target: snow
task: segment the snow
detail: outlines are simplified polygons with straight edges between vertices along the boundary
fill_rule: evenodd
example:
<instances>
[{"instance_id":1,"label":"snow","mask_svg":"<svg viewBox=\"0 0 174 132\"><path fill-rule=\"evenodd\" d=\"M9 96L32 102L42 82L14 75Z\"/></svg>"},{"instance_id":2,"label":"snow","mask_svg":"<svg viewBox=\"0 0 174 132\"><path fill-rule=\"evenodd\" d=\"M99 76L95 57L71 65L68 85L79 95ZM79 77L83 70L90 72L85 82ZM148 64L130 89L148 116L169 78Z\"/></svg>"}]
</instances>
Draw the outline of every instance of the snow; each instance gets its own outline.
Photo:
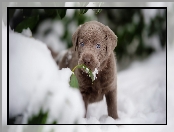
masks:
<instances>
[{"instance_id":1,"label":"snow","mask_svg":"<svg viewBox=\"0 0 174 132\"><path fill-rule=\"evenodd\" d=\"M89 68L85 68L86 73L90 72L89 71Z\"/></svg>"},{"instance_id":2,"label":"snow","mask_svg":"<svg viewBox=\"0 0 174 132\"><path fill-rule=\"evenodd\" d=\"M72 18L75 12L75 10L73 9L67 9L66 13L66 17L71 18ZM72 7L74 6L70 4L74 2L66 2L65 5L65 7Z\"/></svg>"},{"instance_id":3,"label":"snow","mask_svg":"<svg viewBox=\"0 0 174 132\"><path fill-rule=\"evenodd\" d=\"M100 121L100 123L130 124L165 124L166 122L166 51L162 51L164 52L156 53L146 60L141 62L135 62L126 70L122 71L118 73L118 82L117 80L118 88L117 90L118 94L118 111L119 119L117 120L111 120L107 115L106 102L105 98L102 102L90 104L88 110L87 114L87 118L91 119L91 116L95 118ZM86 119L86 123L88 123L88 119Z\"/></svg>"},{"instance_id":4,"label":"snow","mask_svg":"<svg viewBox=\"0 0 174 132\"><path fill-rule=\"evenodd\" d=\"M97 79L96 74L98 74L98 71L96 67L93 73L92 71L93 77L94 75L94 80Z\"/></svg>"},{"instance_id":5,"label":"snow","mask_svg":"<svg viewBox=\"0 0 174 132\"><path fill-rule=\"evenodd\" d=\"M22 32L22 34L28 37L32 37L32 33L30 29L28 27L27 29L23 29Z\"/></svg>"},{"instance_id":6,"label":"snow","mask_svg":"<svg viewBox=\"0 0 174 132\"><path fill-rule=\"evenodd\" d=\"M69 85L69 79L72 73L70 69L66 68L58 71L58 67L52 57L50 52L46 46L46 45L36 39L27 37L21 34L10 31L9 34L9 64L10 62L9 69L9 116L12 117L23 114L22 123L27 123L28 118L36 114L43 108L44 112L49 111L49 114L47 123L52 123L50 122L56 121L59 123L73 123L78 122L78 119L84 115L84 106L80 92L76 89L71 88Z\"/></svg>"},{"instance_id":7,"label":"snow","mask_svg":"<svg viewBox=\"0 0 174 132\"><path fill-rule=\"evenodd\" d=\"M68 30L70 34L73 34L76 30L76 29L78 26L76 22L75 21L71 21L68 25ZM72 11L70 12L75 12L75 10L69 9L66 11L69 12ZM70 16L73 17L73 16L74 15ZM69 11L69 10L70 10L71 11ZM70 18L70 17L69 16L69 18Z\"/></svg>"},{"instance_id":8,"label":"snow","mask_svg":"<svg viewBox=\"0 0 174 132\"><path fill-rule=\"evenodd\" d=\"M59 39L62 37L62 36L64 32L64 28L62 27L64 27L61 22L56 20L53 21L49 19L44 21L38 26L37 32L36 30L36 34L34 34L34 36L37 40L38 39L46 44L50 49L56 53L61 52L61 51L66 49L66 43ZM45 34L47 31L48 33L49 34ZM49 30L51 32L48 32Z\"/></svg>"}]
</instances>

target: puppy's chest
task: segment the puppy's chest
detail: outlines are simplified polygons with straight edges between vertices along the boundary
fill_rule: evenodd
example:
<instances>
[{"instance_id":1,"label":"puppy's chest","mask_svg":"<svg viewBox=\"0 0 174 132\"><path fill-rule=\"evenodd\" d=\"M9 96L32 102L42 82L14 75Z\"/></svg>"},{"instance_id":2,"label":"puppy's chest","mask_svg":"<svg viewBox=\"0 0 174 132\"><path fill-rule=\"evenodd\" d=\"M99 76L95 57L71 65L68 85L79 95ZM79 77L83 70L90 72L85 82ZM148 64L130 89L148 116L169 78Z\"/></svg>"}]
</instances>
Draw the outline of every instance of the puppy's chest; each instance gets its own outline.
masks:
<instances>
[{"instance_id":1,"label":"puppy's chest","mask_svg":"<svg viewBox=\"0 0 174 132\"><path fill-rule=\"evenodd\" d=\"M92 94L93 92L96 96L98 94L104 94L108 91L107 86L107 79L108 79L106 75L105 77L105 73L100 73L96 75L97 78L92 82L91 78L85 73L81 74L81 79L79 80L83 80L79 82L80 88L81 88L86 91L86 93Z\"/></svg>"}]
</instances>

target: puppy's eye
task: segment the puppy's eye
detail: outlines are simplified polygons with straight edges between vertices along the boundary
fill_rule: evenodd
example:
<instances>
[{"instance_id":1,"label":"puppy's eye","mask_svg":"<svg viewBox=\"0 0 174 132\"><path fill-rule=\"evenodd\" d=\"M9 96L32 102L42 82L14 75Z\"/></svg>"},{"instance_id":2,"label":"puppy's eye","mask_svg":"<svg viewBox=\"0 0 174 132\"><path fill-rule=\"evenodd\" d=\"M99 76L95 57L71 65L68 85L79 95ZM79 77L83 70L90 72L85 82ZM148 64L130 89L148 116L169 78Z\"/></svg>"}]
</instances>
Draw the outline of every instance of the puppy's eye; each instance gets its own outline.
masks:
<instances>
[{"instance_id":1,"label":"puppy's eye","mask_svg":"<svg viewBox=\"0 0 174 132\"><path fill-rule=\"evenodd\" d=\"M82 46L83 48L84 45L83 41L82 43L81 41L80 46Z\"/></svg>"},{"instance_id":2,"label":"puppy's eye","mask_svg":"<svg viewBox=\"0 0 174 132\"><path fill-rule=\"evenodd\" d=\"M100 44L96 44L96 48L100 48Z\"/></svg>"}]
</instances>

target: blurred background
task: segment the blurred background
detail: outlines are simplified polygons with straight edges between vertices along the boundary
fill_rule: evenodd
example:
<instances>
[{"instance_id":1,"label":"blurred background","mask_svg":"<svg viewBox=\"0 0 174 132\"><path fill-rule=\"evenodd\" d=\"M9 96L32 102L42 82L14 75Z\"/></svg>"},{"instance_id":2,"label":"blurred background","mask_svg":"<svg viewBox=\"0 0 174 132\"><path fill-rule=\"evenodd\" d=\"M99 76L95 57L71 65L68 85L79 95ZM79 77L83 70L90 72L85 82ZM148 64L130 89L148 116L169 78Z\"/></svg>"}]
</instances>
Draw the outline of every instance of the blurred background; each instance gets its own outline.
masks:
<instances>
[{"instance_id":1,"label":"blurred background","mask_svg":"<svg viewBox=\"0 0 174 132\"><path fill-rule=\"evenodd\" d=\"M11 29L21 33L22 32L29 27L31 31L33 37L42 41L46 44L51 51L53 58L56 58L60 52L72 46L71 38L77 27L82 24L88 21L96 20L110 27L118 37L118 43L115 49L116 54L117 58L118 67L118 71L122 70L126 68L135 60L142 60L146 58L153 53L161 51L166 49L166 20L167 10L163 8L153 9L130 8L96 9L75 9L41 8L29 8L17 9L13 8L9 10L9 24ZM80 6L89 6L87 2L83 2Z\"/></svg>"}]
</instances>

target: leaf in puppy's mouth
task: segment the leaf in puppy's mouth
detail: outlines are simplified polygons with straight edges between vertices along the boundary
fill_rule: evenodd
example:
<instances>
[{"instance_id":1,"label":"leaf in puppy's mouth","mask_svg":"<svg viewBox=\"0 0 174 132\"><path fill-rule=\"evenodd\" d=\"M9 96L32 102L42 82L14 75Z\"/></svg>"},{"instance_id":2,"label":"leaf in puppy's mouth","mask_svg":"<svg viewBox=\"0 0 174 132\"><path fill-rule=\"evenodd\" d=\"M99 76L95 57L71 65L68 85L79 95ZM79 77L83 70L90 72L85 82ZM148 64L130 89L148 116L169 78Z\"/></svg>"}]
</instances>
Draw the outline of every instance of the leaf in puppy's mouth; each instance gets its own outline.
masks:
<instances>
[{"instance_id":1,"label":"leaf in puppy's mouth","mask_svg":"<svg viewBox=\"0 0 174 132\"><path fill-rule=\"evenodd\" d=\"M70 83L69 81L70 86L75 88L79 88L79 86L77 78L73 72L70 77Z\"/></svg>"},{"instance_id":2,"label":"leaf in puppy's mouth","mask_svg":"<svg viewBox=\"0 0 174 132\"><path fill-rule=\"evenodd\" d=\"M74 73L74 72L76 68L80 68L84 70L88 75L89 73L89 77L90 77L92 81L92 85L94 80L95 80L96 76L97 73L98 75L98 71L96 72L92 72L86 65L82 64L79 65L75 66L72 71L73 72L71 76L70 77L70 83L69 81L70 86L75 88L79 88L79 85L78 80ZM95 69L96 71L96 68Z\"/></svg>"}]
</instances>

